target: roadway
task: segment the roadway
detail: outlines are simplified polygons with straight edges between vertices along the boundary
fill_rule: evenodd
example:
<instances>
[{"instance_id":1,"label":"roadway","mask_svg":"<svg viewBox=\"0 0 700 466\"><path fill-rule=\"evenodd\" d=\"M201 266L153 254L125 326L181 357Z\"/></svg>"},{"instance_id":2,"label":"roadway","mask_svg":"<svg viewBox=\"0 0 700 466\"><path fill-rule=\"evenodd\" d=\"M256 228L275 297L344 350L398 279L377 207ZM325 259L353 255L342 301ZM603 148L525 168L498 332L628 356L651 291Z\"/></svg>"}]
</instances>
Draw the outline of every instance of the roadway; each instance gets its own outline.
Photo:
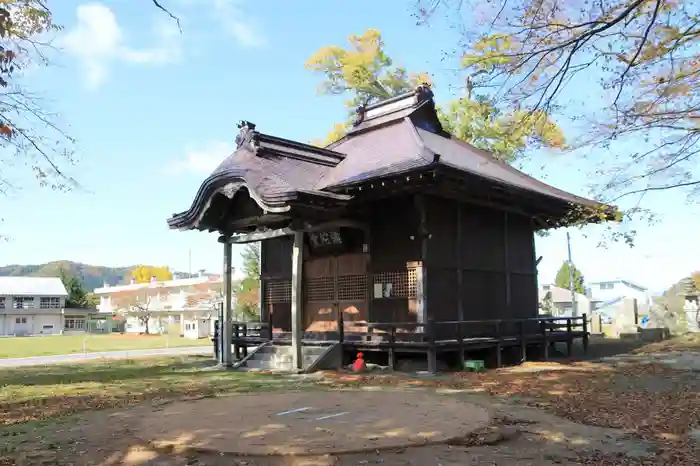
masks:
<instances>
[{"instance_id":1,"label":"roadway","mask_svg":"<svg viewBox=\"0 0 700 466\"><path fill-rule=\"evenodd\" d=\"M211 346L202 346L198 347L187 347L137 350L79 353L17 358L10 358L0 359L0 367L14 367L57 364L96 360L105 358L110 359L121 359L141 357L173 356L196 355L205 355L209 354L213 356L213 350Z\"/></svg>"}]
</instances>

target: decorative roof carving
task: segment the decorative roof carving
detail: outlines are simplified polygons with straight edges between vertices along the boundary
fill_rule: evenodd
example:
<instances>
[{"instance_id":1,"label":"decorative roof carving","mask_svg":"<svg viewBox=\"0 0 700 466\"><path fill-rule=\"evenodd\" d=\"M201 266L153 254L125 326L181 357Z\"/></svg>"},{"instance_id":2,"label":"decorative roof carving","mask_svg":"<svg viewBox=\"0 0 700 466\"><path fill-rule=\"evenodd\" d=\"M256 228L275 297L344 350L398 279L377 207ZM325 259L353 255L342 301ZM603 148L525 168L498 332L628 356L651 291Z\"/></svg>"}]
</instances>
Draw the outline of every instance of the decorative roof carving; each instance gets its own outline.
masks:
<instances>
[{"instance_id":1,"label":"decorative roof carving","mask_svg":"<svg viewBox=\"0 0 700 466\"><path fill-rule=\"evenodd\" d=\"M255 124L245 120L241 120L237 126L239 129L239 133L236 137L235 141L238 149L245 145L249 145L255 132Z\"/></svg>"}]
</instances>

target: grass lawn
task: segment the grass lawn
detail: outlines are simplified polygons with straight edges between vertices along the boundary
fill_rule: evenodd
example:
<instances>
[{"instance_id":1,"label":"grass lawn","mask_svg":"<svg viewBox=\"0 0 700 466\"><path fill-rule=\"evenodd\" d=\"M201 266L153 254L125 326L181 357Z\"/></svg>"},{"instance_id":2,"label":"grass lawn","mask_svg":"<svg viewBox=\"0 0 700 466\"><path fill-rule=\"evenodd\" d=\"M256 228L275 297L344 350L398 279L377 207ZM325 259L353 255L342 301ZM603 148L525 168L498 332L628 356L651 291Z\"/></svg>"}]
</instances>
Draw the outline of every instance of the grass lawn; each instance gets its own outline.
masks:
<instances>
[{"instance_id":1,"label":"grass lawn","mask_svg":"<svg viewBox=\"0 0 700 466\"><path fill-rule=\"evenodd\" d=\"M212 344L209 339L192 340L183 338L179 336L112 334L107 335L97 334L84 334L84 335L29 337L20 337L0 338L0 358L12 358L51 355L91 352L149 349L172 347L204 346Z\"/></svg>"},{"instance_id":2,"label":"grass lawn","mask_svg":"<svg viewBox=\"0 0 700 466\"><path fill-rule=\"evenodd\" d=\"M106 360L76 364L25 367L0 370L0 432L4 426L36 420L44 420L84 411L132 405L146 400L204 396L232 392L245 392L292 388L296 385L312 383L291 380L287 377L258 374L201 370L213 364L210 357L193 357L184 357L114 360Z\"/></svg>"}]
</instances>

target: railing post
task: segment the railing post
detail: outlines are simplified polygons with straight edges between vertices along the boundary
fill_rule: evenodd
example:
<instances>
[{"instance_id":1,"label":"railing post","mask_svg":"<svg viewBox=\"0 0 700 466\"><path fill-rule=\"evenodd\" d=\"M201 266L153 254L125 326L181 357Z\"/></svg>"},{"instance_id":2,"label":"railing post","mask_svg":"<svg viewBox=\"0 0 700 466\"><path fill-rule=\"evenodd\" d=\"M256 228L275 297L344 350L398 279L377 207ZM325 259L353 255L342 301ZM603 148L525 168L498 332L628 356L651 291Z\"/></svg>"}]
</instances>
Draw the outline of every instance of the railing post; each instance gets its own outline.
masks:
<instances>
[{"instance_id":1,"label":"railing post","mask_svg":"<svg viewBox=\"0 0 700 466\"><path fill-rule=\"evenodd\" d=\"M519 334L521 354L521 362L525 362L527 357L525 331L524 320L518 321Z\"/></svg>"},{"instance_id":2,"label":"railing post","mask_svg":"<svg viewBox=\"0 0 700 466\"><path fill-rule=\"evenodd\" d=\"M341 345L344 341L344 313L342 309L338 308L337 324L338 328L338 340Z\"/></svg>"},{"instance_id":3,"label":"railing post","mask_svg":"<svg viewBox=\"0 0 700 466\"><path fill-rule=\"evenodd\" d=\"M547 320L540 320L540 330L542 338L543 344L543 352L544 360L547 361L549 360L549 345L547 335Z\"/></svg>"},{"instance_id":4,"label":"railing post","mask_svg":"<svg viewBox=\"0 0 700 466\"><path fill-rule=\"evenodd\" d=\"M394 344L395 345L396 328L393 324L390 327L389 341L388 362L390 367L393 372L396 367L396 360Z\"/></svg>"},{"instance_id":5,"label":"railing post","mask_svg":"<svg viewBox=\"0 0 700 466\"><path fill-rule=\"evenodd\" d=\"M233 337L234 342L233 347L234 345L234 353L236 360L240 360L241 359L240 354L240 348L239 343L240 333L238 323L233 323L232 326L233 333L234 339ZM231 331L231 329L226 329L226 331Z\"/></svg>"},{"instance_id":6,"label":"railing post","mask_svg":"<svg viewBox=\"0 0 700 466\"><path fill-rule=\"evenodd\" d=\"M498 368L502 367L502 335L501 320L497 320L495 325L496 335L497 340L496 345L496 367Z\"/></svg>"},{"instance_id":7,"label":"railing post","mask_svg":"<svg viewBox=\"0 0 700 466\"><path fill-rule=\"evenodd\" d=\"M216 361L220 364L221 362L220 353L221 355L221 339L220 324L220 320L216 320L214 324L214 333L213 337L214 351Z\"/></svg>"},{"instance_id":8,"label":"railing post","mask_svg":"<svg viewBox=\"0 0 700 466\"><path fill-rule=\"evenodd\" d=\"M428 372L432 374L437 373L437 353L435 343L435 323L433 317L428 317L427 322L426 328L427 332L428 348L427 354Z\"/></svg>"},{"instance_id":9,"label":"railing post","mask_svg":"<svg viewBox=\"0 0 700 466\"><path fill-rule=\"evenodd\" d=\"M573 336L572 319L574 318L567 318L567 353L568 357L571 357L573 353Z\"/></svg>"},{"instance_id":10,"label":"railing post","mask_svg":"<svg viewBox=\"0 0 700 466\"><path fill-rule=\"evenodd\" d=\"M582 316L583 320L583 342L582 340L584 354L587 354L588 350L589 339L588 324L587 314L583 312Z\"/></svg>"},{"instance_id":11,"label":"railing post","mask_svg":"<svg viewBox=\"0 0 700 466\"><path fill-rule=\"evenodd\" d=\"M267 319L267 325L266 334L268 342L273 340L273 329L272 316L272 312L268 312Z\"/></svg>"},{"instance_id":12,"label":"railing post","mask_svg":"<svg viewBox=\"0 0 700 466\"><path fill-rule=\"evenodd\" d=\"M457 336L458 342L459 358L460 370L463 370L465 362L464 345L462 327L462 321L458 321L457 326Z\"/></svg>"},{"instance_id":13,"label":"railing post","mask_svg":"<svg viewBox=\"0 0 700 466\"><path fill-rule=\"evenodd\" d=\"M248 327L246 323L244 323L242 327L243 338L247 340L248 334ZM248 352L247 341L243 343L243 357L247 357L248 356Z\"/></svg>"}]
</instances>

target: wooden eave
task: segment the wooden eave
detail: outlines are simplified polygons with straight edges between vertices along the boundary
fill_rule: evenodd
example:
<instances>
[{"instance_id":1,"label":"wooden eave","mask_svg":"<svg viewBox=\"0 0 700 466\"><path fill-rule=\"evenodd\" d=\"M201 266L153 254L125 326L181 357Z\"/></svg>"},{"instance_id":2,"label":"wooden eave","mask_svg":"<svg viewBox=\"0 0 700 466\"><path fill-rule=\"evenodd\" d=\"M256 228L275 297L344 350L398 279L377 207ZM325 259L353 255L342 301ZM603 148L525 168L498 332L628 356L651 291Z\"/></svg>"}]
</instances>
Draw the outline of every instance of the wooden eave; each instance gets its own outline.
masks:
<instances>
[{"instance_id":1,"label":"wooden eave","mask_svg":"<svg viewBox=\"0 0 700 466\"><path fill-rule=\"evenodd\" d=\"M214 231L224 227L225 219L219 219L215 222L209 222L199 225L217 194L222 194L231 199L242 189L246 190L251 198L256 202L263 212L275 214L288 213L295 207L326 208L338 208L346 204L353 197L342 194L310 190L301 190L259 195L249 188L245 178L241 176L238 170L226 170L215 174L206 179L201 186L190 208L186 211L174 215L167 221L170 228L184 230L196 229Z\"/></svg>"},{"instance_id":2,"label":"wooden eave","mask_svg":"<svg viewBox=\"0 0 700 466\"><path fill-rule=\"evenodd\" d=\"M436 162L402 172L341 185L328 188L336 191L351 194L358 200L389 197L406 192L423 192L457 200L467 203L472 203L509 211L536 219L540 228L555 228L577 207L596 209L603 209L607 217L597 221L614 220L615 208L607 206L591 201L590 205L578 205L559 198L535 192L500 181L470 173L448 165L439 164L439 158Z\"/></svg>"}]
</instances>

